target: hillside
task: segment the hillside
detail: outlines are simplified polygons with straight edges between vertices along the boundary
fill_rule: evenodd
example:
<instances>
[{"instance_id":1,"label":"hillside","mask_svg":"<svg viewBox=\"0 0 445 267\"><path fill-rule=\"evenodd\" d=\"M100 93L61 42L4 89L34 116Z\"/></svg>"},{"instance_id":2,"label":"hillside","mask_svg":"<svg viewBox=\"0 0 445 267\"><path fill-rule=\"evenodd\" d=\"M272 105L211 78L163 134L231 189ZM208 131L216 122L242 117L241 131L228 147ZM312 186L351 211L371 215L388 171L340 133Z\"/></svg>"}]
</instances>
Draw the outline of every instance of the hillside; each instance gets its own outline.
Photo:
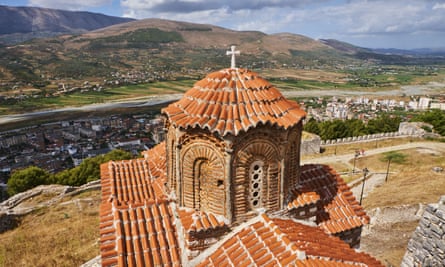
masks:
<instances>
[{"instance_id":1,"label":"hillside","mask_svg":"<svg viewBox=\"0 0 445 267\"><path fill-rule=\"evenodd\" d=\"M116 25L77 35L67 35L43 39L34 39L25 43L0 48L0 90L8 91L15 87L25 90L55 90L59 84L82 85L85 80L97 83L106 80L113 84L120 79L134 83L142 83L154 80L168 80L184 77L198 78L210 70L228 67L230 59L225 55L230 46L235 44L242 54L237 58L238 66L254 69L263 68L278 68L289 66L300 68L307 67L334 66L340 64L349 64L357 60L350 56L318 41L300 35L290 34L278 34L270 35L254 31L236 31L205 24L198 24L156 19L146 19Z\"/></svg>"},{"instance_id":2,"label":"hillside","mask_svg":"<svg viewBox=\"0 0 445 267\"><path fill-rule=\"evenodd\" d=\"M43 8L31 7L20 7L0 6L0 42L12 44L18 41L23 41L32 38L53 36L63 33L80 33L106 27L116 24L132 21L134 19L116 17L100 14L88 12L76 12Z\"/></svg>"},{"instance_id":3,"label":"hillside","mask_svg":"<svg viewBox=\"0 0 445 267\"><path fill-rule=\"evenodd\" d=\"M225 54L232 44L242 53L237 58L237 66L259 71L266 69L271 70L320 70L324 72L350 73L357 74L356 70L384 64L413 65L418 64L429 67L444 64L445 58L418 58L410 56L377 54L372 51L334 40L316 40L300 35L287 33L267 34L257 31L237 31L206 24L200 24L158 19L145 19L122 23L80 34L67 34L49 38L40 38L14 45L0 47L0 103L10 106L25 98L38 98L89 90L99 91L116 86L136 84L144 84L156 81L192 79L201 79L206 72L229 67L230 59Z\"/></svg>"},{"instance_id":4,"label":"hillside","mask_svg":"<svg viewBox=\"0 0 445 267\"><path fill-rule=\"evenodd\" d=\"M101 200L100 187L100 180L80 187L74 187L58 185L48 185L40 186L14 196L0 204L0 266L79 266L99 254L98 240L99 236L99 205Z\"/></svg>"}]
</instances>

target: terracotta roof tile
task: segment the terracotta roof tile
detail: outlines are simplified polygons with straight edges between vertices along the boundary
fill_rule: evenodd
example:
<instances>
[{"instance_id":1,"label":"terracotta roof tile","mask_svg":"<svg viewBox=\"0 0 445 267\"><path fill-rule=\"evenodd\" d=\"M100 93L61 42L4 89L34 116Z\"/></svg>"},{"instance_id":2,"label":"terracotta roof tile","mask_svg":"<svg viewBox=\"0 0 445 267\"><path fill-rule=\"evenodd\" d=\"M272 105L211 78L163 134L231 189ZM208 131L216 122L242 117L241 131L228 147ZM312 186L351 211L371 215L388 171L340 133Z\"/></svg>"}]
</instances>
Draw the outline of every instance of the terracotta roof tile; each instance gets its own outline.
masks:
<instances>
[{"instance_id":1,"label":"terracotta roof tile","mask_svg":"<svg viewBox=\"0 0 445 267\"><path fill-rule=\"evenodd\" d=\"M302 166L300 181L298 187L292 191L293 197L288 205L289 209L295 208L321 201L323 207L323 211L317 214L317 222L327 233L334 234L361 226L365 224L369 223L369 218L355 199L350 190L341 177L332 169L329 166L310 164Z\"/></svg>"},{"instance_id":2,"label":"terracotta roof tile","mask_svg":"<svg viewBox=\"0 0 445 267\"><path fill-rule=\"evenodd\" d=\"M275 125L286 129L295 125L306 115L296 102L290 101L284 98L278 90L265 80L259 77L256 73L243 69L226 69L209 74L203 79L195 83L194 87L185 93L183 98L163 109L163 113L167 115L173 125L183 128L194 127L207 128L212 132L217 132L221 135L231 134L236 136L242 131L247 131L249 128L254 127L259 123ZM209 122L199 119L204 118L213 118L216 120ZM250 120L245 120L246 113Z\"/></svg>"},{"instance_id":3,"label":"terracotta roof tile","mask_svg":"<svg viewBox=\"0 0 445 267\"><path fill-rule=\"evenodd\" d=\"M310 259L311 257L316 258L322 258L329 259L329 261L334 261L348 263L363 263L369 266L383 266L380 262L366 253L357 252L339 238L334 236L326 235L322 229L298 223L292 220L275 218L272 220L278 227L293 243L297 245L298 249L305 251L307 257Z\"/></svg>"},{"instance_id":4,"label":"terracotta roof tile","mask_svg":"<svg viewBox=\"0 0 445 267\"><path fill-rule=\"evenodd\" d=\"M174 227L166 227L166 224L170 223L174 218L172 211L168 206L168 201L157 203L146 203L134 206L115 206L113 212L116 231L116 238L118 257L118 262L122 262L126 266L137 266L154 265L158 264L179 266L179 245L176 236L176 232ZM147 253L152 256L145 257Z\"/></svg>"},{"instance_id":5,"label":"terracotta roof tile","mask_svg":"<svg viewBox=\"0 0 445 267\"><path fill-rule=\"evenodd\" d=\"M183 228L184 228L185 232L201 232L214 230L228 227L225 221L225 219L220 216L216 216L212 213L205 212L201 211L196 211L192 209L188 208L178 208L177 212Z\"/></svg>"},{"instance_id":6,"label":"terracotta roof tile","mask_svg":"<svg viewBox=\"0 0 445 267\"><path fill-rule=\"evenodd\" d=\"M296 251L292 250L283 239L282 232L276 230L275 225L265 215L260 217L259 221L247 225L228 240L217 248L214 253L202 261L200 266L219 266L221 259L219 258L224 257L228 261L224 266L240 266L244 264L247 266L267 266L267 264L278 265L284 266L284 264L295 261L297 257Z\"/></svg>"},{"instance_id":7,"label":"terracotta roof tile","mask_svg":"<svg viewBox=\"0 0 445 267\"><path fill-rule=\"evenodd\" d=\"M103 266L153 266L157 264L176 266L180 265L180 255L176 229L173 225L174 218L164 186L166 180L165 149L165 143L163 143L144 153L144 158L133 160L111 162L101 165L102 201L100 209L101 256Z\"/></svg>"},{"instance_id":8,"label":"terracotta roof tile","mask_svg":"<svg viewBox=\"0 0 445 267\"><path fill-rule=\"evenodd\" d=\"M317 227L307 226L290 219L284 219L270 218L263 213L256 221L253 220L247 223L242 227L230 238L222 244L216 244L213 253L209 255L205 255L197 260L201 261L195 266L239 266L243 265L250 266L369 266L383 266L380 262L367 254L363 253L357 252L337 237L330 236Z\"/></svg>"},{"instance_id":9,"label":"terracotta roof tile","mask_svg":"<svg viewBox=\"0 0 445 267\"><path fill-rule=\"evenodd\" d=\"M312 191L304 192L297 189L293 189L292 191L291 189L293 200L288 203L288 209L299 208L307 205L316 204L320 199L320 197L316 192Z\"/></svg>"}]
</instances>

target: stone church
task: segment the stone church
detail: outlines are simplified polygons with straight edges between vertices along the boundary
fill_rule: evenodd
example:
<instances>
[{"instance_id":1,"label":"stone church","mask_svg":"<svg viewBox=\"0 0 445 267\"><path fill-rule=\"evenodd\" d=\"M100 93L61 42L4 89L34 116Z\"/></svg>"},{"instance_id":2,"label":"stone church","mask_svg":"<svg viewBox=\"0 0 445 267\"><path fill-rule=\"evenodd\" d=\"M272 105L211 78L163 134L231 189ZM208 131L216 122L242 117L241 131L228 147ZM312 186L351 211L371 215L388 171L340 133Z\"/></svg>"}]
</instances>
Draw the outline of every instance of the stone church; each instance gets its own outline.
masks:
<instances>
[{"instance_id":1,"label":"stone church","mask_svg":"<svg viewBox=\"0 0 445 267\"><path fill-rule=\"evenodd\" d=\"M300 147L304 112L297 103L286 99L279 90L256 73L249 70L235 67L235 52L232 47L232 67L208 74L187 91L181 99L162 110L165 120L166 140L144 153L144 158L122 161L114 161L101 165L102 201L100 211L100 239L101 261L103 266L383 266L380 262L368 254L357 251L362 228L370 219L356 200L349 188L334 170L324 165L300 165Z\"/></svg>"}]
</instances>

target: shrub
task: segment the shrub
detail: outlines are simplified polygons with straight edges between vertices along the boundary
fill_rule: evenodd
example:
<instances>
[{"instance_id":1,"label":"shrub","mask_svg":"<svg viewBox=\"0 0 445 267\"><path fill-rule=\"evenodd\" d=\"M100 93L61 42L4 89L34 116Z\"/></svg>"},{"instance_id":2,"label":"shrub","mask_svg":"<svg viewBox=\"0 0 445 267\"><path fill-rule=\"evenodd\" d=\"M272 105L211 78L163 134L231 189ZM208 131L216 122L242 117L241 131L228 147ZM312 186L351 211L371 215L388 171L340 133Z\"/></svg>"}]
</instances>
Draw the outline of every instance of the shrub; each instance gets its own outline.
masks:
<instances>
[{"instance_id":1,"label":"shrub","mask_svg":"<svg viewBox=\"0 0 445 267\"><path fill-rule=\"evenodd\" d=\"M51 175L46 171L38 167L32 166L25 169L14 172L9 179L7 184L8 188L8 192L9 196L15 195L16 194L27 190L42 184L48 184L52 181L50 180Z\"/></svg>"},{"instance_id":2,"label":"shrub","mask_svg":"<svg viewBox=\"0 0 445 267\"><path fill-rule=\"evenodd\" d=\"M100 179L100 164L113 160L122 160L131 159L132 157L131 153L121 150L114 150L106 154L98 156L84 160L80 165L72 169L66 170L58 173L54 176L53 183L61 184L65 185L78 186L82 185L88 182Z\"/></svg>"}]
</instances>

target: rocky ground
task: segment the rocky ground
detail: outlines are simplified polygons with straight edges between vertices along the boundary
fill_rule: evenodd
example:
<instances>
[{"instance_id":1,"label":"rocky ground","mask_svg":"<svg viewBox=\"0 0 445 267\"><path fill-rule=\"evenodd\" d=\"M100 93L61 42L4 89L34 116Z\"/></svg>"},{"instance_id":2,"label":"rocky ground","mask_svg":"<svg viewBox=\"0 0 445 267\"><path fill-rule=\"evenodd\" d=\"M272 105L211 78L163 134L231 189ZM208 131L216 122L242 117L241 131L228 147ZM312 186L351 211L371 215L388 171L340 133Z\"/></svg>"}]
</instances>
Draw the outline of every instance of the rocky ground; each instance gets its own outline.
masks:
<instances>
[{"instance_id":1,"label":"rocky ground","mask_svg":"<svg viewBox=\"0 0 445 267\"><path fill-rule=\"evenodd\" d=\"M19 218L28 214L36 210L44 207L48 207L58 202L65 197L72 196L91 190L100 190L100 180L94 181L79 187L59 185L42 185L27 191L15 195L1 203L0 204L0 234L17 226ZM82 201L78 199L72 201ZM78 205L80 203L73 203Z\"/></svg>"},{"instance_id":2,"label":"rocky ground","mask_svg":"<svg viewBox=\"0 0 445 267\"><path fill-rule=\"evenodd\" d=\"M401 259L405 253L406 247L411 236L418 224L425 207L425 205L420 204L418 205L407 205L392 207L377 208L366 212L371 218L371 223L363 228L360 251L361 250L371 254L387 266L400 266Z\"/></svg>"}]
</instances>

